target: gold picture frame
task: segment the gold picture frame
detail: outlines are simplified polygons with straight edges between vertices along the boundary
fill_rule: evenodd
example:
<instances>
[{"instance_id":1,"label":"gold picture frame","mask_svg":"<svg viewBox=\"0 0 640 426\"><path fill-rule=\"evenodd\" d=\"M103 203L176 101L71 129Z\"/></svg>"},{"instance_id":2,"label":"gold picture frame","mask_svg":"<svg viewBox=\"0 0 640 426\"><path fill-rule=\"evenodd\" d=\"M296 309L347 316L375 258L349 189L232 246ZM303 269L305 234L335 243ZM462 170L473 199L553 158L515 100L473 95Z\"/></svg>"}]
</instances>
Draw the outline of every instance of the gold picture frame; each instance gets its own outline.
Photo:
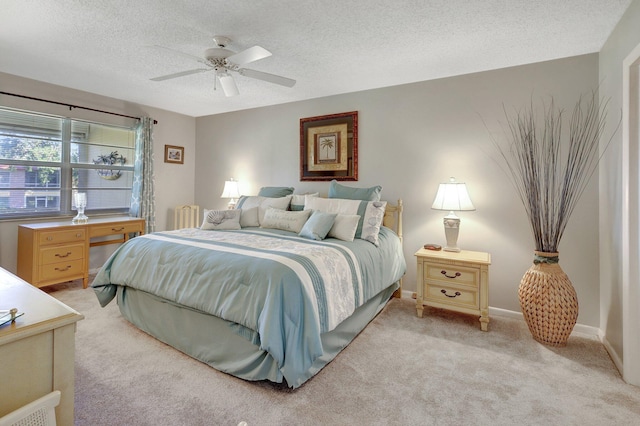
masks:
<instances>
[{"instance_id":1,"label":"gold picture frame","mask_svg":"<svg viewBox=\"0 0 640 426\"><path fill-rule=\"evenodd\" d=\"M165 145L164 160L165 164L166 163L184 164L184 147L178 146L169 145Z\"/></svg>"},{"instance_id":2,"label":"gold picture frame","mask_svg":"<svg viewBox=\"0 0 640 426\"><path fill-rule=\"evenodd\" d=\"M333 179L347 181L357 181L357 111L348 112L300 119L300 181L328 181Z\"/></svg>"}]
</instances>

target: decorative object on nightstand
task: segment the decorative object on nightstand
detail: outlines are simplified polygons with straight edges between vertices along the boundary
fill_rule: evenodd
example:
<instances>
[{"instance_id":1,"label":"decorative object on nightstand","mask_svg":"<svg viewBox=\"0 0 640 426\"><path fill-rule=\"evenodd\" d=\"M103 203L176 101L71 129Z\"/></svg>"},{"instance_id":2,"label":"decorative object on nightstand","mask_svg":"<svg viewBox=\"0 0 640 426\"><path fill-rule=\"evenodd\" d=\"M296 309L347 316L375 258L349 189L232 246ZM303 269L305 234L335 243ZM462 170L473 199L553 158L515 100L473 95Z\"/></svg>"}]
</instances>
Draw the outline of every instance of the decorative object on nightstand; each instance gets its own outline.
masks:
<instances>
[{"instance_id":1,"label":"decorative object on nightstand","mask_svg":"<svg viewBox=\"0 0 640 426\"><path fill-rule=\"evenodd\" d=\"M230 200L228 204L228 209L234 209L236 204L236 199L240 197L238 185L238 182L232 179L228 180L230 181L225 181L223 192L220 198L229 198Z\"/></svg>"},{"instance_id":2,"label":"decorative object on nightstand","mask_svg":"<svg viewBox=\"0 0 640 426\"><path fill-rule=\"evenodd\" d=\"M506 114L510 130L506 146L494 142L502 158L503 168L511 180L525 208L535 241L534 262L520 282L518 294L522 313L531 333L535 340L550 346L565 346L578 318L578 302L576 292L571 282L558 263L558 249L561 238L571 215L592 174L597 170L599 159L603 151L599 149L601 137L606 123L608 102L600 102L595 91L587 100L578 99L569 123L570 129L566 133L567 141L563 142L565 135L561 128L563 120L563 110L555 107L552 98L550 105L542 105L541 113L531 108L516 112L512 117ZM562 155L562 148L567 150L566 155Z\"/></svg>"},{"instance_id":3,"label":"decorative object on nightstand","mask_svg":"<svg viewBox=\"0 0 640 426\"><path fill-rule=\"evenodd\" d=\"M417 260L417 279L416 308L418 317L422 317L424 305L451 310L463 313L478 315L482 331L487 331L489 322L488 305L489 290L488 283L489 266L491 262L491 257L488 253L463 250L459 252L436 251L422 248L415 253Z\"/></svg>"},{"instance_id":4,"label":"decorative object on nightstand","mask_svg":"<svg viewBox=\"0 0 640 426\"><path fill-rule=\"evenodd\" d=\"M88 217L84 213L85 209L87 205L87 195L88 194L84 193L77 192L73 194L74 201L74 205L77 211L77 215L73 218L72 223L77 224L84 224L88 223Z\"/></svg>"},{"instance_id":5,"label":"decorative object on nightstand","mask_svg":"<svg viewBox=\"0 0 640 426\"><path fill-rule=\"evenodd\" d=\"M443 250L454 252L460 252L460 248L458 248L457 243L459 232L460 219L455 213L455 211L471 211L475 210L467 191L466 184L455 181L455 178L451 177L449 182L440 184L431 209L449 211L449 215L445 216L443 221L447 243Z\"/></svg>"}]
</instances>

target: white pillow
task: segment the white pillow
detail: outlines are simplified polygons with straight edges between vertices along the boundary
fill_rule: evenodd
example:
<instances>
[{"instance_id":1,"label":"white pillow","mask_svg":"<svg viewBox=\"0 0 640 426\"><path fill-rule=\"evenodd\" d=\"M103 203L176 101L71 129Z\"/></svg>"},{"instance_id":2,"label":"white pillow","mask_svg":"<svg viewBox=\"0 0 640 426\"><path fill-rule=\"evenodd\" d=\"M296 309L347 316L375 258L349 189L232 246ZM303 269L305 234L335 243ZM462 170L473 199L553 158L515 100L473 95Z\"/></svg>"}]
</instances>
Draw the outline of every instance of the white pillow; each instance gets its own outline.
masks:
<instances>
[{"instance_id":1,"label":"white pillow","mask_svg":"<svg viewBox=\"0 0 640 426\"><path fill-rule=\"evenodd\" d=\"M341 199L333 198L305 197L305 209L319 210L323 212L352 215L359 215L360 217L356 231L355 238L365 239L378 247L378 236L380 227L383 219L386 206L386 201L368 201Z\"/></svg>"},{"instance_id":2,"label":"white pillow","mask_svg":"<svg viewBox=\"0 0 640 426\"><path fill-rule=\"evenodd\" d=\"M256 226L261 225L267 208L271 207L283 210L287 210L289 206L291 198L291 194L286 197L272 198L260 196L242 196L238 202L236 208L241 209L249 209L254 207L258 207L258 225L246 225L249 226Z\"/></svg>"},{"instance_id":3,"label":"white pillow","mask_svg":"<svg viewBox=\"0 0 640 426\"><path fill-rule=\"evenodd\" d=\"M267 207L264 217L261 223L261 228L268 228L279 229L292 232L299 233L308 219L311 212L310 210L298 211L288 211L271 207Z\"/></svg>"},{"instance_id":4,"label":"white pillow","mask_svg":"<svg viewBox=\"0 0 640 426\"><path fill-rule=\"evenodd\" d=\"M351 215L337 214L333 225L328 234L328 237L336 238L341 240L348 241L353 241L355 236L359 221L360 217L359 215Z\"/></svg>"},{"instance_id":5,"label":"white pillow","mask_svg":"<svg viewBox=\"0 0 640 426\"><path fill-rule=\"evenodd\" d=\"M307 196L311 197L315 197L320 196L318 192L314 193L298 194L293 194L292 197L290 206L290 210L295 211L297 211L304 210L305 198Z\"/></svg>"},{"instance_id":6,"label":"white pillow","mask_svg":"<svg viewBox=\"0 0 640 426\"><path fill-rule=\"evenodd\" d=\"M240 209L241 213L240 220L240 224L242 228L249 227L259 227L258 212L258 207L256 207Z\"/></svg>"},{"instance_id":7,"label":"white pillow","mask_svg":"<svg viewBox=\"0 0 640 426\"><path fill-rule=\"evenodd\" d=\"M241 214L240 210L210 210L204 209L204 218L201 227L202 230L231 230L240 229L240 220Z\"/></svg>"}]
</instances>

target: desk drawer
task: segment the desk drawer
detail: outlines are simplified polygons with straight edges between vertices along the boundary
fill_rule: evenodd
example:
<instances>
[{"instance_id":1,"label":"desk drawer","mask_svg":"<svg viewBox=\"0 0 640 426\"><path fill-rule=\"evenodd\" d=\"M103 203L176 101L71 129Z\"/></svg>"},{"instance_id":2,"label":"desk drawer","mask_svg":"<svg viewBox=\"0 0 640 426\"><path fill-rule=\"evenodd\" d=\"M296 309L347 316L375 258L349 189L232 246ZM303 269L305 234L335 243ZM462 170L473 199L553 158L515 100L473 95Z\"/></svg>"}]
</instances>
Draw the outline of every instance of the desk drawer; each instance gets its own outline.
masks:
<instances>
[{"instance_id":1,"label":"desk drawer","mask_svg":"<svg viewBox=\"0 0 640 426\"><path fill-rule=\"evenodd\" d=\"M103 226L91 226L90 231L90 238L96 237L123 234L128 233L141 232L143 227L143 223L128 223L124 222L120 223L107 224Z\"/></svg>"},{"instance_id":2,"label":"desk drawer","mask_svg":"<svg viewBox=\"0 0 640 426\"><path fill-rule=\"evenodd\" d=\"M44 265L45 264L57 263L63 261L82 259L84 256L84 244L72 244L68 245L42 248L40 251L40 263Z\"/></svg>"},{"instance_id":3,"label":"desk drawer","mask_svg":"<svg viewBox=\"0 0 640 426\"><path fill-rule=\"evenodd\" d=\"M83 259L78 259L44 265L40 265L40 275L39 280L42 281L57 280L68 277L80 276L84 275Z\"/></svg>"},{"instance_id":4,"label":"desk drawer","mask_svg":"<svg viewBox=\"0 0 640 426\"><path fill-rule=\"evenodd\" d=\"M39 237L39 244L43 246L77 241L80 242L84 242L86 234L86 229L82 228L77 229L56 230L40 232Z\"/></svg>"},{"instance_id":5,"label":"desk drawer","mask_svg":"<svg viewBox=\"0 0 640 426\"><path fill-rule=\"evenodd\" d=\"M437 283L427 283L425 287L425 298L427 301L431 301L443 304L463 307L471 309L479 309L479 299L477 290L473 290L463 286L458 287L452 286L444 286Z\"/></svg>"},{"instance_id":6,"label":"desk drawer","mask_svg":"<svg viewBox=\"0 0 640 426\"><path fill-rule=\"evenodd\" d=\"M424 279L430 283L439 282L443 285L462 285L477 289L479 281L479 269L461 266L444 264L425 264L425 268Z\"/></svg>"}]
</instances>

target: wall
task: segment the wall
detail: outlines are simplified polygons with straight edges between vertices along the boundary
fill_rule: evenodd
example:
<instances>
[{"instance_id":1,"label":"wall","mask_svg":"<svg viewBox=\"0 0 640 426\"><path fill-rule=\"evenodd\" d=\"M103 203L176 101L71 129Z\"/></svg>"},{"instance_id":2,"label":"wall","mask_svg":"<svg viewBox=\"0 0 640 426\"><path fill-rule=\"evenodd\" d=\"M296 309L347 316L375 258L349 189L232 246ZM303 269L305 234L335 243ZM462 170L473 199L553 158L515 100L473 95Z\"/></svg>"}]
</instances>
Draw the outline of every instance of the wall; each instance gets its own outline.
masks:
<instances>
[{"instance_id":1,"label":"wall","mask_svg":"<svg viewBox=\"0 0 640 426\"><path fill-rule=\"evenodd\" d=\"M404 289L415 291L415 264L413 253L426 242L444 243L442 220L445 213L429 209L438 184L453 176L467 184L477 211L461 213L462 223L459 244L463 249L489 251L492 255L490 303L492 307L518 311L517 288L521 275L531 265L533 245L523 208L505 176L493 161L492 137L503 137L504 108L523 107L535 100L553 95L557 104L571 110L577 97L598 85L598 55L594 54L511 68L232 113L195 118L0 73L1 90L137 116L146 114L160 121L155 128L157 230L171 229L173 206L194 201L205 208L225 208L226 201L219 198L225 180L231 177L238 179L245 194L254 194L264 185L294 185L297 192L316 191L326 194L328 182L299 182L299 118L355 110L359 111L359 181L345 184L364 186L383 184L383 198L392 201L402 198L405 204L405 256L408 266ZM580 304L579 323L599 326L598 205L598 184L594 179L581 200L561 243L561 263L576 287ZM1 222L0 266L15 272L16 258L17 222ZM65 115L70 113L67 108L0 95L0 105ZM185 165L163 164L164 144L185 146ZM73 109L73 117L101 121L110 117ZM99 267L108 253L94 253L92 248L91 268Z\"/></svg>"},{"instance_id":2,"label":"wall","mask_svg":"<svg viewBox=\"0 0 640 426\"><path fill-rule=\"evenodd\" d=\"M622 163L629 160L622 157L622 128L615 135L607 161L602 162L599 181L601 194L600 203L601 277L601 299L600 304L601 318L599 327L603 332L613 354L613 358L623 358L623 334L622 243L622 217L626 194L623 191ZM622 62L640 42L640 1L636 0L630 6L612 33L600 52L599 70L601 83L600 92L603 98L610 98L612 115L619 117L622 107ZM640 302L635 301L635 309L640 309ZM634 281L633 286L640 285ZM633 167L639 167L636 162ZM632 219L637 223L637 217ZM615 124L612 120L611 127Z\"/></svg>"},{"instance_id":3,"label":"wall","mask_svg":"<svg viewBox=\"0 0 640 426\"><path fill-rule=\"evenodd\" d=\"M490 275L490 306L515 311L520 311L517 295L518 282L532 261L533 242L524 210L511 185L494 161L496 156L491 139L503 137L504 109L521 108L553 94L556 103L570 112L579 96L598 87L598 54L582 56L437 80L335 96L288 104L196 118L196 202L205 208L224 208L227 202L219 198L225 180L231 177L238 179L245 195L256 194L262 185L293 185L298 193L314 190L326 195L328 182L299 182L299 118L357 110L359 114L359 181L344 183L355 186L383 185L383 199L394 201L402 197L405 205L404 224L404 251L408 266L404 289L415 292L416 270L413 253L426 242L445 243L442 219L447 213L430 209L438 184L453 176L467 185L477 211L459 213L462 221L458 244L464 249L490 252L492 256ZM580 306L579 323L591 326L599 326L598 205L598 181L592 179L570 222L560 246L561 265L571 278L577 290Z\"/></svg>"},{"instance_id":4,"label":"wall","mask_svg":"<svg viewBox=\"0 0 640 426\"><path fill-rule=\"evenodd\" d=\"M194 199L195 129L195 118L146 106L129 103L115 99L44 83L7 74L0 73L0 91L61 102L133 116L149 116L158 121L154 129L154 162L156 193L156 230L172 229L173 224L173 207L178 204L192 203ZM0 94L0 105L27 110L35 111L112 124L129 125L132 120L79 109L68 110L70 108ZM17 231L20 221L2 221L0 225L0 266L15 273L17 265ZM163 162L165 144L185 146L185 165L168 164ZM91 248L91 269L100 267L116 245Z\"/></svg>"}]
</instances>

